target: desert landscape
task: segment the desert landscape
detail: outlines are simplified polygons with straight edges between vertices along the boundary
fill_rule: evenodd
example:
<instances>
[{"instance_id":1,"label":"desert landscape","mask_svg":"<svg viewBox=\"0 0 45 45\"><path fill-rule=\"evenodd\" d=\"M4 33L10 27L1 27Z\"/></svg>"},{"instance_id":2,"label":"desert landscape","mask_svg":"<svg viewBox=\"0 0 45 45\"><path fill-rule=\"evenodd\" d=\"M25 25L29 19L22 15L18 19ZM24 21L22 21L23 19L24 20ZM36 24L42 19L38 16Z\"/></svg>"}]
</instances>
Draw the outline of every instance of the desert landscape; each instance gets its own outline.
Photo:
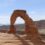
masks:
<instances>
[{"instance_id":1,"label":"desert landscape","mask_svg":"<svg viewBox=\"0 0 45 45\"><path fill-rule=\"evenodd\" d=\"M25 25L23 24L17 24L16 26L17 30L16 34L8 34L7 31L9 30L10 25L4 25L0 26L0 45L35 45L28 39L26 39L26 34L24 33L25 29L24 31L25 27ZM39 31L38 29L40 35L43 42L45 42L45 24L44 26L45 22L44 24L45 20L40 20L42 21L35 21L35 23L38 27ZM2 32L2 30L5 30L6 32Z\"/></svg>"},{"instance_id":2,"label":"desert landscape","mask_svg":"<svg viewBox=\"0 0 45 45\"><path fill-rule=\"evenodd\" d=\"M10 18L10 25L6 26L7 25L0 26L0 45L45 45L45 22L44 24L45 20L35 21L32 20L31 17L29 17L26 11L27 10L14 10L12 16ZM14 25L15 22L17 18L18 17L20 16L25 22L25 24ZM6 29L5 30L5 28L6 28Z\"/></svg>"},{"instance_id":3,"label":"desert landscape","mask_svg":"<svg viewBox=\"0 0 45 45\"><path fill-rule=\"evenodd\" d=\"M0 0L0 45L45 45L45 0Z\"/></svg>"}]
</instances>

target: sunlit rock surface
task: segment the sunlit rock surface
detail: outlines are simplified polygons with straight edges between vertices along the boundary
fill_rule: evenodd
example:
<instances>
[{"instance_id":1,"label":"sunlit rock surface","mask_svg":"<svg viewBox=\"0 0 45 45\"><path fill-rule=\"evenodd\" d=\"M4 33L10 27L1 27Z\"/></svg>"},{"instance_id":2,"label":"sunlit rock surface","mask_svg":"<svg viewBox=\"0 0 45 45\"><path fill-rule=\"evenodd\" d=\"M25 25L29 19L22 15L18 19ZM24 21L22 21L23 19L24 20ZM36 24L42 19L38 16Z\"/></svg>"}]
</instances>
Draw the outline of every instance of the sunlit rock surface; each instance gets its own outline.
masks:
<instances>
[{"instance_id":1,"label":"sunlit rock surface","mask_svg":"<svg viewBox=\"0 0 45 45\"><path fill-rule=\"evenodd\" d=\"M21 35L23 36L19 35L21 36L19 37L15 35L13 34L4 33L0 33L0 45L26 45L24 44L29 45L31 45L29 44L33 45L32 42L31 42L28 40L24 40L20 38L21 37L25 37L25 35Z\"/></svg>"}]
</instances>

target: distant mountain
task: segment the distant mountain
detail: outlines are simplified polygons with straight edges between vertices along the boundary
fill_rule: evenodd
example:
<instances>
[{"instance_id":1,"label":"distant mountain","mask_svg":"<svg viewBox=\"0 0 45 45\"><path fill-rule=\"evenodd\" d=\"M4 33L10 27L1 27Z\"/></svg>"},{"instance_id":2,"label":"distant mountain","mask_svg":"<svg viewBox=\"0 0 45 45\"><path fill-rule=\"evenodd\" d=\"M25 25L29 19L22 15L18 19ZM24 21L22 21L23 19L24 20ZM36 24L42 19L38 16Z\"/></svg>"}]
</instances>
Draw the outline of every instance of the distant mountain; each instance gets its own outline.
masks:
<instances>
[{"instance_id":1,"label":"distant mountain","mask_svg":"<svg viewBox=\"0 0 45 45\"><path fill-rule=\"evenodd\" d=\"M35 21L35 25L39 28L37 29L45 29L45 20L38 20L40 21Z\"/></svg>"},{"instance_id":2,"label":"distant mountain","mask_svg":"<svg viewBox=\"0 0 45 45\"><path fill-rule=\"evenodd\" d=\"M36 26L39 28L37 29L44 29L45 27L45 20L41 20L37 21L34 21ZM0 30L9 30L10 25L2 25L1 27L0 25ZM19 30L26 28L25 27L25 25L23 24L18 24L17 26L16 24L16 29Z\"/></svg>"}]
</instances>

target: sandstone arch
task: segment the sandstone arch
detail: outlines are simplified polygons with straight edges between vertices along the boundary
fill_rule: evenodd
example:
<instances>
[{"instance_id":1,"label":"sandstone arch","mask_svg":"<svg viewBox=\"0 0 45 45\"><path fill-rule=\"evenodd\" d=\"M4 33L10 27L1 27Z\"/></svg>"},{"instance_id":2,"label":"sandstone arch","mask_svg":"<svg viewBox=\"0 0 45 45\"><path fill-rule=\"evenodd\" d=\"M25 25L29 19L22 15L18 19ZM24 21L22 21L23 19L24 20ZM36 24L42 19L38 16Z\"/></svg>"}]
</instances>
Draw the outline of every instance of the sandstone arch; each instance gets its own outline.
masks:
<instances>
[{"instance_id":1,"label":"sandstone arch","mask_svg":"<svg viewBox=\"0 0 45 45\"><path fill-rule=\"evenodd\" d=\"M36 45L45 45L45 43L42 42L38 33L38 29L37 28L34 24L33 20L30 18L29 17L25 10L15 10L12 15L10 19L10 24L11 24L9 33L16 33L16 27L14 31L14 24L16 20L16 18L20 16L20 17L24 19L25 23L25 31L30 40Z\"/></svg>"}]
</instances>

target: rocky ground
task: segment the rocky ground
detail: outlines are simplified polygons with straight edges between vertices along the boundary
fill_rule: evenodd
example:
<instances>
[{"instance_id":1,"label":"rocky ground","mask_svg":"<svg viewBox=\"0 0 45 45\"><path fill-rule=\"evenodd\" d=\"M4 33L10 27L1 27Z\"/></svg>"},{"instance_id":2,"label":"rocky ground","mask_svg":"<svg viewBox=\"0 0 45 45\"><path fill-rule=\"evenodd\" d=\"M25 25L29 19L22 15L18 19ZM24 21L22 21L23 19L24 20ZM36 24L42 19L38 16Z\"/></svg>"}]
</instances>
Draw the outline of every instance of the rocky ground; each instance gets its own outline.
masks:
<instances>
[{"instance_id":1,"label":"rocky ground","mask_svg":"<svg viewBox=\"0 0 45 45\"><path fill-rule=\"evenodd\" d=\"M0 32L0 45L33 45L33 43L31 41L27 40L24 39L26 35L22 35L16 34L17 35L13 34L3 33Z\"/></svg>"}]
</instances>

